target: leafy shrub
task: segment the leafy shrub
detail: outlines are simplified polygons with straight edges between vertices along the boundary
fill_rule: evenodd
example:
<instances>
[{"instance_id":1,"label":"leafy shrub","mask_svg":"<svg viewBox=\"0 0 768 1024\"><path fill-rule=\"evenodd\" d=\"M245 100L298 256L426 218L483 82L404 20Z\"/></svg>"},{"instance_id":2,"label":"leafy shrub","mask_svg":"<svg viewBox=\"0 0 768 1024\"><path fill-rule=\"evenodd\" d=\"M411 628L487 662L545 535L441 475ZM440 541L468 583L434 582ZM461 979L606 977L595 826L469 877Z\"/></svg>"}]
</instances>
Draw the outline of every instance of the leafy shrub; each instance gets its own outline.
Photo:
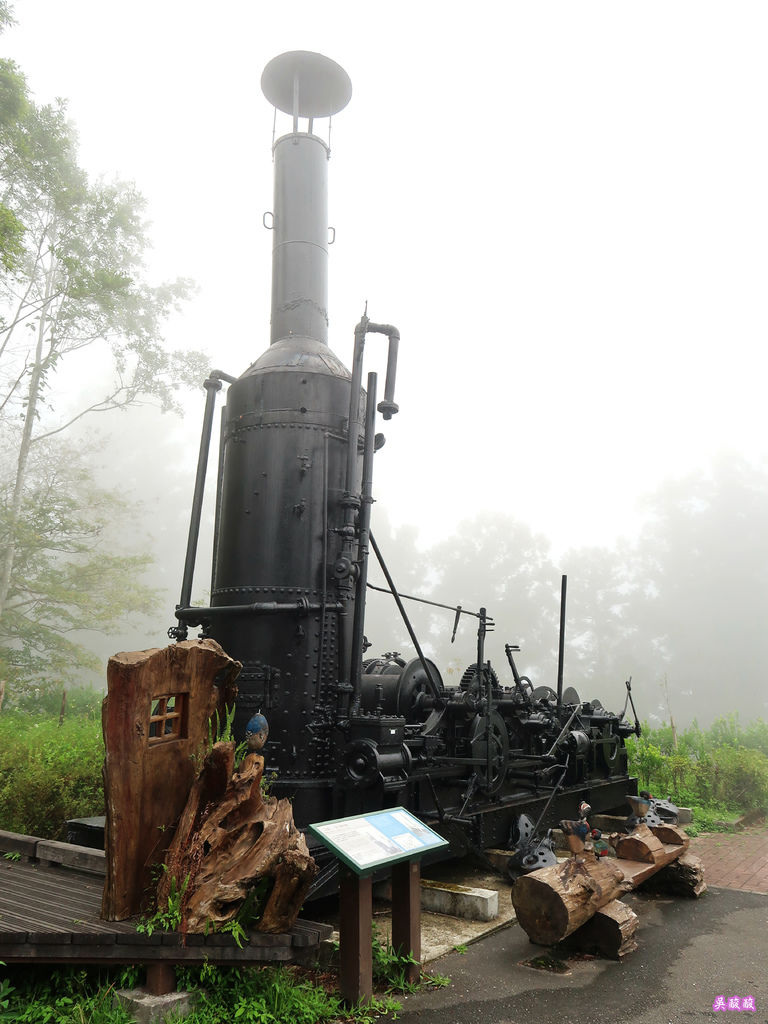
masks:
<instances>
[{"instance_id":1,"label":"leafy shrub","mask_svg":"<svg viewBox=\"0 0 768 1024\"><path fill-rule=\"evenodd\" d=\"M629 738L627 745L630 771L638 775L641 785L660 796L670 795L677 803L699 809L696 826L703 827L701 823L736 817L739 813L757 808L768 807L768 724L759 719L744 729L740 726L737 715L717 720L708 731L701 730L696 722L677 737L677 749L670 726L652 729L646 725L640 738Z\"/></svg>"},{"instance_id":2,"label":"leafy shrub","mask_svg":"<svg viewBox=\"0 0 768 1024\"><path fill-rule=\"evenodd\" d=\"M19 712L4 712L0 717L0 828L52 839L65 839L67 819L101 814L105 811L101 772L104 754L100 720L92 716L67 717L60 727L57 718L43 718Z\"/></svg>"},{"instance_id":3,"label":"leafy shrub","mask_svg":"<svg viewBox=\"0 0 768 1024\"><path fill-rule=\"evenodd\" d=\"M639 776L642 788L647 789L651 786L652 782L659 782L665 769L665 758L660 748L645 733L637 739L630 740L627 745L629 770Z\"/></svg>"},{"instance_id":4,"label":"leafy shrub","mask_svg":"<svg viewBox=\"0 0 768 1024\"><path fill-rule=\"evenodd\" d=\"M131 1024L135 1020L124 1009L113 1006L112 989L121 987L122 977L120 973L99 968L65 968L52 971L50 965L42 967L15 967L11 976L15 985L10 995L7 1009L0 1013L0 1021L11 1021L15 1024L83 1024L84 1020L91 1024Z\"/></svg>"},{"instance_id":5,"label":"leafy shrub","mask_svg":"<svg viewBox=\"0 0 768 1024\"><path fill-rule=\"evenodd\" d=\"M327 1021L347 1020L370 1024L382 1014L401 1007L390 999L374 999L370 1006L345 1010L338 994L313 983L303 972L289 967L242 968L221 968L208 964L179 971L180 987L199 991L199 1001L195 1010L185 1018L185 1024L218 1024L221 1020L241 1024L320 1024Z\"/></svg>"}]
</instances>

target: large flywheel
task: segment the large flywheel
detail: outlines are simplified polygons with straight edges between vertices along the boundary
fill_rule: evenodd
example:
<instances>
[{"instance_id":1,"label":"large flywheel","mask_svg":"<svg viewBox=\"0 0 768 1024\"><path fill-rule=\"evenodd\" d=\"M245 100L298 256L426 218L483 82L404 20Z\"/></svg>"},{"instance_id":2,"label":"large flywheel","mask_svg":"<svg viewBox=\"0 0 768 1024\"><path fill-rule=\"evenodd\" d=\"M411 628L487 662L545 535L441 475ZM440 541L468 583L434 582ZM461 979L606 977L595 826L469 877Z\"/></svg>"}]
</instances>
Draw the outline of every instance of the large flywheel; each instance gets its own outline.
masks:
<instances>
[{"instance_id":1,"label":"large flywheel","mask_svg":"<svg viewBox=\"0 0 768 1024\"><path fill-rule=\"evenodd\" d=\"M473 765L480 790L489 795L495 793L503 783L507 772L509 749L509 740L506 725L501 715L495 710L490 713L490 767L488 757L488 731L486 714L476 714L470 729L470 738L471 757L478 762Z\"/></svg>"}]
</instances>

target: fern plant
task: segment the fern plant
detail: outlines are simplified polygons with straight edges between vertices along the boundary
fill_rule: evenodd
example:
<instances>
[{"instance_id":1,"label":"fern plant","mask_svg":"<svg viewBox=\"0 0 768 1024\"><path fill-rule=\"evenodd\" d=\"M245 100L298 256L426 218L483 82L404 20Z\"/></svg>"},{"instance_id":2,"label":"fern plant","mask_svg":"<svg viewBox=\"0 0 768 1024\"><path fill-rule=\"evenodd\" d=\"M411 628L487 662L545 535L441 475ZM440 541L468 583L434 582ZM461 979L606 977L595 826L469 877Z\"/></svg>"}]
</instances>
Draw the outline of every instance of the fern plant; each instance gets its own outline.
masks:
<instances>
[{"instance_id":1,"label":"fern plant","mask_svg":"<svg viewBox=\"0 0 768 1024\"><path fill-rule=\"evenodd\" d=\"M165 908L158 907L154 914L148 918L142 918L136 925L137 932L151 936L155 930L174 931L179 930L182 922L182 914L184 897L190 880L190 876L188 873L179 887L175 876L171 877L169 896ZM167 871L167 867L163 864L163 870Z\"/></svg>"}]
</instances>

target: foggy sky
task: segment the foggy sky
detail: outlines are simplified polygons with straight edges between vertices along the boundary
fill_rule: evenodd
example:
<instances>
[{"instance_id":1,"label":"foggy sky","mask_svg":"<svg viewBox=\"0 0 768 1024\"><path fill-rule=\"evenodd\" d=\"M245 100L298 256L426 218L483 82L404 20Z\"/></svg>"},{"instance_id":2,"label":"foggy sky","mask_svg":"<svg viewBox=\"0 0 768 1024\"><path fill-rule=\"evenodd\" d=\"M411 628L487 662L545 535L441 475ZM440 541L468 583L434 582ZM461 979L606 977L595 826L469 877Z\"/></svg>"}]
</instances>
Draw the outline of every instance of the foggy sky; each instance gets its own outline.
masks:
<instances>
[{"instance_id":1,"label":"foggy sky","mask_svg":"<svg viewBox=\"0 0 768 1024\"><path fill-rule=\"evenodd\" d=\"M764 53L768 11L762 3L471 5L391 3L380 9L350 3L271 5L228 1L221 4L35 0L15 5L19 25L4 35L5 53L19 62L39 103L64 95L81 137L81 161L91 173L133 179L149 200L156 276L194 276L200 293L168 331L168 345L206 348L215 367L240 374L268 343L270 238L260 221L271 205L271 109L259 91L260 70L277 52L303 48L325 52L348 70L355 90L349 107L333 121L329 216L338 236L331 250L331 344L349 364L353 330L366 302L372 319L397 324L402 335L397 394L402 413L386 426L387 446L377 457L376 491L395 523L415 523L425 545L450 534L461 520L483 509L510 513L550 537L556 553L587 543L607 545L636 532L644 518L636 500L668 477L682 476L723 450L767 464L764 401L768 140L764 129L768 74ZM171 426L174 465L188 467L191 490L203 396L189 397L184 433ZM171 530L163 541L164 554L182 561L184 539ZM145 485L164 469L149 446ZM383 373L384 353L373 343L370 365ZM73 389L92 384L90 367Z\"/></svg>"}]
</instances>

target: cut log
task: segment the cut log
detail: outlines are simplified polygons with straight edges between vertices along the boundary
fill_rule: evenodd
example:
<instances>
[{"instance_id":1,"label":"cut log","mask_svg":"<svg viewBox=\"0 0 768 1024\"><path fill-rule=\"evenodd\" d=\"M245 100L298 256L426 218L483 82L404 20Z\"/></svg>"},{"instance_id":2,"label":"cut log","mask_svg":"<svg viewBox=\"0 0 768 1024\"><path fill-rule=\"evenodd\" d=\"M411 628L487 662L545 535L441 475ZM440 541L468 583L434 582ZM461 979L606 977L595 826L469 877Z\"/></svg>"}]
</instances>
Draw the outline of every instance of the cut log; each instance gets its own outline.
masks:
<instances>
[{"instance_id":1,"label":"cut log","mask_svg":"<svg viewBox=\"0 0 768 1024\"><path fill-rule=\"evenodd\" d=\"M698 898L707 892L703 863L698 856L687 850L679 858L663 868L643 885L643 890Z\"/></svg>"},{"instance_id":2,"label":"cut log","mask_svg":"<svg viewBox=\"0 0 768 1024\"><path fill-rule=\"evenodd\" d=\"M631 882L633 887L637 887L668 864L681 856L688 846L689 840L681 830L674 826L667 825L658 827L660 834L674 840L670 843L664 842L645 824L640 824L630 835L614 834L610 836L610 842L615 850L626 879Z\"/></svg>"},{"instance_id":3,"label":"cut log","mask_svg":"<svg viewBox=\"0 0 768 1024\"><path fill-rule=\"evenodd\" d=\"M208 722L224 691L231 698L233 681L241 667L214 640L192 640L157 649L117 654L108 661L108 694L102 706L102 724L105 744L104 781L106 805L106 877L101 915L107 920L122 920L147 910L155 882L152 874L162 860L196 775L195 758L201 757L208 740Z\"/></svg>"},{"instance_id":4,"label":"cut log","mask_svg":"<svg viewBox=\"0 0 768 1024\"><path fill-rule=\"evenodd\" d=\"M618 900L614 900L597 910L592 917L564 940L564 945L568 948L617 960L638 948L634 937L640 920L628 905Z\"/></svg>"},{"instance_id":5,"label":"cut log","mask_svg":"<svg viewBox=\"0 0 768 1024\"><path fill-rule=\"evenodd\" d=\"M660 840L663 845L683 846L686 851L690 844L690 840L686 833L678 826L670 824L664 824L656 826L651 826L651 830L654 836Z\"/></svg>"},{"instance_id":6,"label":"cut log","mask_svg":"<svg viewBox=\"0 0 768 1024\"><path fill-rule=\"evenodd\" d=\"M234 744L216 744L191 790L190 797L165 860L165 870L157 889L158 907L165 907L173 889L184 892L181 901L182 931L199 932L231 922L250 893L262 880L267 880L270 890L256 930L273 933L287 931L293 925L317 869L310 855L303 835L294 824L290 800L262 799L260 787L265 760L257 754L248 754L239 769L229 777L234 756Z\"/></svg>"},{"instance_id":7,"label":"cut log","mask_svg":"<svg viewBox=\"0 0 768 1024\"><path fill-rule=\"evenodd\" d=\"M542 945L553 945L572 933L593 915L595 911L621 896L632 887L625 879L622 871L615 860L604 858L592 862L573 858L553 867L541 869L518 879L512 889L512 900L518 921L533 942Z\"/></svg>"},{"instance_id":8,"label":"cut log","mask_svg":"<svg viewBox=\"0 0 768 1024\"><path fill-rule=\"evenodd\" d=\"M646 824L641 824L634 829L630 835L614 834L610 837L610 841L616 851L617 857L626 860L644 863L656 863L663 852L663 842L654 835Z\"/></svg>"}]
</instances>

